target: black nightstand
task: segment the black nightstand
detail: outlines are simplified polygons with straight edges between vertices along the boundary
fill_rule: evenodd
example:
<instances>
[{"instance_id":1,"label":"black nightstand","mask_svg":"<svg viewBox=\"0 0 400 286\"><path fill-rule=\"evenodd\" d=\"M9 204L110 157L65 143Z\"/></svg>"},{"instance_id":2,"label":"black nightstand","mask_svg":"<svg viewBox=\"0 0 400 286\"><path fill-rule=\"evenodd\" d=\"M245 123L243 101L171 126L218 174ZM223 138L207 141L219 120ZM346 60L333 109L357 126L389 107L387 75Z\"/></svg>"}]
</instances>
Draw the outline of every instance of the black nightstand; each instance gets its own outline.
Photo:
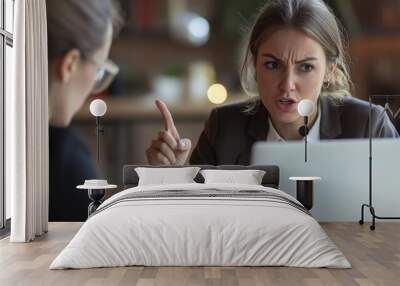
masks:
<instances>
[{"instance_id":1,"label":"black nightstand","mask_svg":"<svg viewBox=\"0 0 400 286\"><path fill-rule=\"evenodd\" d=\"M303 205L306 209L311 210L313 206L313 182L317 180L321 180L321 178L319 177L290 177L289 179L293 181L296 181L296 199L303 204Z\"/></svg>"},{"instance_id":2,"label":"black nightstand","mask_svg":"<svg viewBox=\"0 0 400 286\"><path fill-rule=\"evenodd\" d=\"M77 189L84 189L88 191L89 200L93 201L89 204L88 209L88 217L94 212L97 210L97 209L101 204L105 194L106 190L111 189L113 189L117 187L117 185L110 185L110 184L99 186L101 185L95 185L89 184L85 183L86 184L77 186Z\"/></svg>"}]
</instances>

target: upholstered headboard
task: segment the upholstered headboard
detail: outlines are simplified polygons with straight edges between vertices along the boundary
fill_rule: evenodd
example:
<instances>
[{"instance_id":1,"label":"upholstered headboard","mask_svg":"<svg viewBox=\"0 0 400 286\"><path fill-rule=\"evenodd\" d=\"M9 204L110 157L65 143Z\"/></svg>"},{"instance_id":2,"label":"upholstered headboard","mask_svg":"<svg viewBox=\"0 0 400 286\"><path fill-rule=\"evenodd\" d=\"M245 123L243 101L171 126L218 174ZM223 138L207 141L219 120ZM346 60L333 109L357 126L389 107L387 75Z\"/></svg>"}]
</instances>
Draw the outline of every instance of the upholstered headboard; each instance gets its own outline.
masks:
<instances>
[{"instance_id":1,"label":"upholstered headboard","mask_svg":"<svg viewBox=\"0 0 400 286\"><path fill-rule=\"evenodd\" d=\"M278 188L279 186L279 166L266 166L256 165L252 166L230 165L222 165L218 166L208 165L190 165L192 166L196 166L202 169L214 169L237 170L254 169L267 171L263 178L262 183L263 186ZM139 179L138 175L135 170L136 167L150 167L148 168L156 167L160 168L161 167L165 168L178 167L176 166L155 166L133 165L124 165L123 170L123 188L125 189L137 186ZM195 181L199 183L203 183L204 179L199 172L195 179Z\"/></svg>"}]
</instances>

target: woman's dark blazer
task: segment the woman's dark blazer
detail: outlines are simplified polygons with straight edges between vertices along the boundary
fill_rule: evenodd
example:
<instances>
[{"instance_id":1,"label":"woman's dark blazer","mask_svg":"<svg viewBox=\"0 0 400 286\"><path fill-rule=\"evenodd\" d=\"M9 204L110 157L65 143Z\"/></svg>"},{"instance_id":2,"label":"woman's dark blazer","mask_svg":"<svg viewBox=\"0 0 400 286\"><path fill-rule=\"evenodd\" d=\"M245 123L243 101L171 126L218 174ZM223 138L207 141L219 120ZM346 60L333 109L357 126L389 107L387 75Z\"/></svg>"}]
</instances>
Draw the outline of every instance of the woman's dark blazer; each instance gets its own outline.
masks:
<instances>
[{"instance_id":1,"label":"woman's dark blazer","mask_svg":"<svg viewBox=\"0 0 400 286\"><path fill-rule=\"evenodd\" d=\"M209 164L213 165L230 164L235 164L246 165L250 164L251 150L253 144L257 141L266 141L269 126L268 121L268 112L259 100L256 111L251 114L244 112L248 102L243 102L224 106L213 109L190 159L190 164ZM369 103L352 97L334 98L330 96L320 96L321 115L320 130L320 139L338 139L361 138L368 138L369 134ZM373 137L399 137L397 131L382 107L374 104L372 110L373 126Z\"/></svg>"}]
</instances>

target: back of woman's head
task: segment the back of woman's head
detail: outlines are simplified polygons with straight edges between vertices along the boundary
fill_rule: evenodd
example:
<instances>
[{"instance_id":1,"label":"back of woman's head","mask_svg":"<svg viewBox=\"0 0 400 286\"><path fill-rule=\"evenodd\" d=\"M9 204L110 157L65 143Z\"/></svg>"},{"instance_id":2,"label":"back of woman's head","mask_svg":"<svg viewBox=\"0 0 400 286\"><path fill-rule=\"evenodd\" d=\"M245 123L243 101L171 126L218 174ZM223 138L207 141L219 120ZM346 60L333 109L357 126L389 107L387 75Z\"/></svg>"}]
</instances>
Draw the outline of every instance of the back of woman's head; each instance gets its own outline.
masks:
<instances>
[{"instance_id":1,"label":"back of woman's head","mask_svg":"<svg viewBox=\"0 0 400 286\"><path fill-rule=\"evenodd\" d=\"M103 45L108 27L113 19L113 12L110 0L46 0L47 14L48 38L48 45L49 63L62 56L71 49L76 49L80 52L82 59L86 59Z\"/></svg>"},{"instance_id":2,"label":"back of woman's head","mask_svg":"<svg viewBox=\"0 0 400 286\"><path fill-rule=\"evenodd\" d=\"M322 93L337 95L350 95L351 83L347 60L347 55L344 46L344 39L342 30L335 16L328 6L321 0L269 0L260 11L251 30L247 45L247 50L241 71L242 85L246 92L252 94L256 93L254 79L254 66L257 59L258 49L265 39L275 31L282 28L293 28L301 31L319 43L324 50L326 57L328 63L337 64L331 81L329 85L322 88Z\"/></svg>"}]
</instances>

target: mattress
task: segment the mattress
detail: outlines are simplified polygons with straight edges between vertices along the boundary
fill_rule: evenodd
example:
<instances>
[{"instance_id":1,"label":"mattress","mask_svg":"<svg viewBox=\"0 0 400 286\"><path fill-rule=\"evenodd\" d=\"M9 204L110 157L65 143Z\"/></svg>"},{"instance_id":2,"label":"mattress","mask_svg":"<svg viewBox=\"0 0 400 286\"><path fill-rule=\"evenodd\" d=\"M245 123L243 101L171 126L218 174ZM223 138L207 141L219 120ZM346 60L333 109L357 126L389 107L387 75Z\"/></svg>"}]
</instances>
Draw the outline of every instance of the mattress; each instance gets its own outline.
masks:
<instances>
[{"instance_id":1,"label":"mattress","mask_svg":"<svg viewBox=\"0 0 400 286\"><path fill-rule=\"evenodd\" d=\"M98 209L82 226L75 236L50 265L50 269L110 267L139 265L150 266L276 266L350 268L350 263L308 211L293 197L277 189L262 186L230 184L205 184L194 183L157 186L141 186L128 189L113 196L104 202Z\"/></svg>"}]
</instances>

